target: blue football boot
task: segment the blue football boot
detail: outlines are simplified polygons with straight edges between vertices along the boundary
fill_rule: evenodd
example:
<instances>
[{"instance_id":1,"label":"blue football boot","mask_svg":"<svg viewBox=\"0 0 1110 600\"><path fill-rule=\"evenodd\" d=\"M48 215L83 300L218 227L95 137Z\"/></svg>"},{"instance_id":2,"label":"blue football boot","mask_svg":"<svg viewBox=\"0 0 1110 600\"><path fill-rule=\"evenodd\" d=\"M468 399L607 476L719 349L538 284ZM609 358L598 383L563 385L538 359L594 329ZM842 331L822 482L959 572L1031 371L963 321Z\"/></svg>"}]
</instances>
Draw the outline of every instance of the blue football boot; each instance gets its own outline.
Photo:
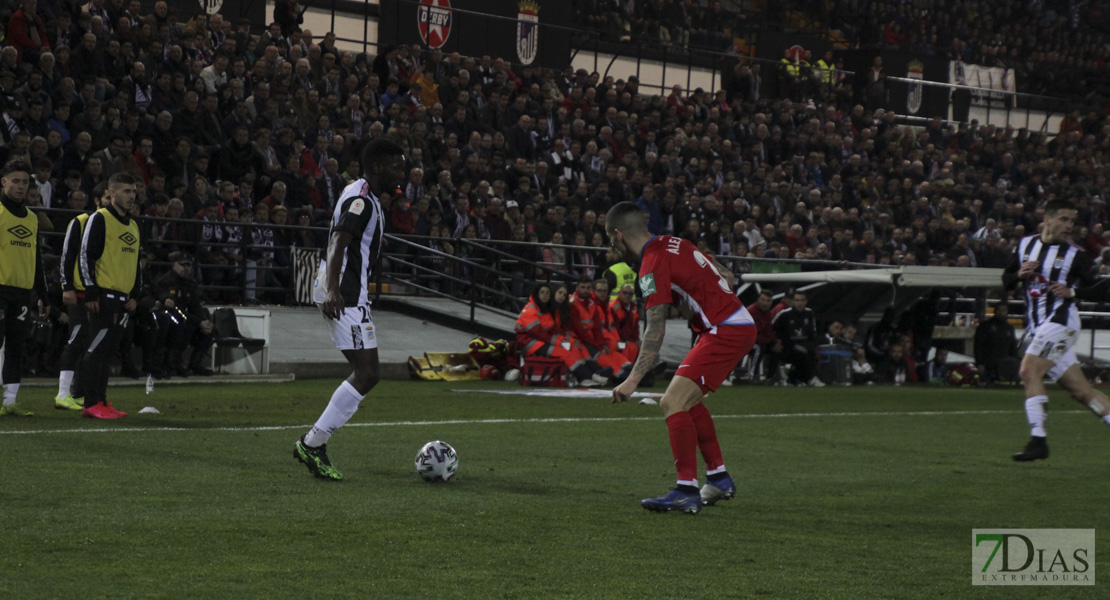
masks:
<instances>
[{"instance_id":1,"label":"blue football boot","mask_svg":"<svg viewBox=\"0 0 1110 600\"><path fill-rule=\"evenodd\" d=\"M700 491L700 497L703 505L710 506L721 500L731 500L735 495L736 491L736 487L732 479L726 472L707 480Z\"/></svg>"},{"instance_id":2,"label":"blue football boot","mask_svg":"<svg viewBox=\"0 0 1110 600\"><path fill-rule=\"evenodd\" d=\"M663 496L657 498L645 499L641 501L641 506L646 509L656 512L666 512L674 510L681 511L690 514L695 514L701 509L702 501L698 492L687 492L677 489L673 489Z\"/></svg>"}]
</instances>

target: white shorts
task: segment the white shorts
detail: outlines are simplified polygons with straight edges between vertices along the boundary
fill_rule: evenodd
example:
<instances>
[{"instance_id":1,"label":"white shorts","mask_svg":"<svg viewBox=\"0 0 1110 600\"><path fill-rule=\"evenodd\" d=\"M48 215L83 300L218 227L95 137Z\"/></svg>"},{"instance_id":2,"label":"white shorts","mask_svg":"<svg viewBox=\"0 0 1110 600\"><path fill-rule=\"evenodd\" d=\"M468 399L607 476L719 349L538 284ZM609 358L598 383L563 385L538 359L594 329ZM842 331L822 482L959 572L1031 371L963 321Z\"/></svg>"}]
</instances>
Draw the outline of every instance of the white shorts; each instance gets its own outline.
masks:
<instances>
[{"instance_id":1,"label":"white shorts","mask_svg":"<svg viewBox=\"0 0 1110 600\"><path fill-rule=\"evenodd\" d=\"M1054 366L1047 372L1046 377L1054 382L1060 378L1068 368L1078 363L1077 356L1074 347L1078 340L1079 330L1070 328L1056 323L1043 323L1036 331L1031 342L1026 350L1025 354L1037 356L1053 362Z\"/></svg>"},{"instance_id":2,"label":"white shorts","mask_svg":"<svg viewBox=\"0 0 1110 600\"><path fill-rule=\"evenodd\" d=\"M374 349L378 347L375 330L371 317L369 306L344 308L339 319L324 318L329 327L333 341L339 350L351 350Z\"/></svg>"}]
</instances>

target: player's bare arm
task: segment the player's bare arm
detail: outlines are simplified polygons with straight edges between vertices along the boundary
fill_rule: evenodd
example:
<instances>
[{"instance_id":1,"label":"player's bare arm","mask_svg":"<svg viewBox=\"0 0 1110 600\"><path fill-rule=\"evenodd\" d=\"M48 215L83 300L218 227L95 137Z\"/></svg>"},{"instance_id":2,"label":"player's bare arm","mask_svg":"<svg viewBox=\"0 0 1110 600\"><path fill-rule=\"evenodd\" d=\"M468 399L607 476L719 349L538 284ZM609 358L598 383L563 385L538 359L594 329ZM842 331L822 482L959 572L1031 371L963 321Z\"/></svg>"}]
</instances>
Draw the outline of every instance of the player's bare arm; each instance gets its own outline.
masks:
<instances>
[{"instance_id":1,"label":"player's bare arm","mask_svg":"<svg viewBox=\"0 0 1110 600\"><path fill-rule=\"evenodd\" d=\"M665 333L668 304L659 304L648 309L646 316L646 327L643 335L639 354L631 372L624 382L613 390L613 403L627 401L636 390L639 383L658 361Z\"/></svg>"},{"instance_id":2,"label":"player's bare arm","mask_svg":"<svg viewBox=\"0 0 1110 600\"><path fill-rule=\"evenodd\" d=\"M340 273L343 263L343 256L354 237L351 233L337 231L332 233L328 246L326 262L327 269L325 278L326 290L326 296L324 301L321 305L321 309L326 318L338 319L345 307L345 303L339 290L340 278Z\"/></svg>"}]
</instances>

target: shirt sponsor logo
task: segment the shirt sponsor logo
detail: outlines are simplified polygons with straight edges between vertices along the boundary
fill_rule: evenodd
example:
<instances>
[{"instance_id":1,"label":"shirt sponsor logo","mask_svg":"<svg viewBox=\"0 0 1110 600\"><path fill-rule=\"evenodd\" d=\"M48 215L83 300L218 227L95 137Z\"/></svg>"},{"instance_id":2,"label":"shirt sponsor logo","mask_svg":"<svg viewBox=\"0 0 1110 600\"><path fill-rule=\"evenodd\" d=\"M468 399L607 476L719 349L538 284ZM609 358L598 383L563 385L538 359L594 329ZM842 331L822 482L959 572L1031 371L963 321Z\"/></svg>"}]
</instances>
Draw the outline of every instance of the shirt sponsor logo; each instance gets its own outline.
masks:
<instances>
[{"instance_id":1,"label":"shirt sponsor logo","mask_svg":"<svg viewBox=\"0 0 1110 600\"><path fill-rule=\"evenodd\" d=\"M639 279L639 283L643 297L647 297L657 291L654 280L653 274L647 274Z\"/></svg>"}]
</instances>

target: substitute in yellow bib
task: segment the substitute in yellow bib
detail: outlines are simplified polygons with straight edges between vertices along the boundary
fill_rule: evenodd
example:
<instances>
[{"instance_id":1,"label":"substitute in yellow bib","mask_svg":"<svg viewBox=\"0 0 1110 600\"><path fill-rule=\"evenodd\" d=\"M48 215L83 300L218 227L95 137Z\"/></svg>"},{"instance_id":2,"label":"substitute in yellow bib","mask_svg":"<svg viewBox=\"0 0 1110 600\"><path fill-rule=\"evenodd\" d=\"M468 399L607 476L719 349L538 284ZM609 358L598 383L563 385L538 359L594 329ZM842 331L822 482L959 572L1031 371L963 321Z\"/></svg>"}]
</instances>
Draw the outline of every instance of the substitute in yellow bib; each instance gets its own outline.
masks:
<instances>
[{"instance_id":1,"label":"substitute in yellow bib","mask_svg":"<svg viewBox=\"0 0 1110 600\"><path fill-rule=\"evenodd\" d=\"M136 183L134 176L118 172L109 179L105 206L91 215L85 225L79 257L80 278L85 288L85 307L88 313L89 346L79 368L84 379L85 397L82 415L89 418L110 419L121 418L127 414L114 409L106 400L110 356L118 346L131 312L137 307L135 297L141 289L141 272L139 268L140 236L138 225L129 215L135 199Z\"/></svg>"},{"instance_id":2,"label":"substitute in yellow bib","mask_svg":"<svg viewBox=\"0 0 1110 600\"><path fill-rule=\"evenodd\" d=\"M32 174L31 166L23 160L13 160L5 164L0 175L0 281L0 343L5 349L2 377L3 387L3 403L0 407L0 416L29 416L33 414L17 405L16 400L21 380L25 342L32 316L31 310L32 300L36 304L39 315L43 315L43 300L46 296L45 278L39 255L38 236L38 217L24 205Z\"/></svg>"},{"instance_id":3,"label":"substitute in yellow bib","mask_svg":"<svg viewBox=\"0 0 1110 600\"><path fill-rule=\"evenodd\" d=\"M79 258L86 225L92 213L81 213L71 220L67 227L62 250L62 267L59 272L63 292L62 299L68 315L68 333L67 342L59 360L59 391L55 399L55 408L65 410L83 410L85 378L78 372L78 367L86 351L90 339L88 333L88 316L85 306L85 289L80 277ZM96 208L105 207L108 185L106 181L96 185L93 195Z\"/></svg>"}]
</instances>

